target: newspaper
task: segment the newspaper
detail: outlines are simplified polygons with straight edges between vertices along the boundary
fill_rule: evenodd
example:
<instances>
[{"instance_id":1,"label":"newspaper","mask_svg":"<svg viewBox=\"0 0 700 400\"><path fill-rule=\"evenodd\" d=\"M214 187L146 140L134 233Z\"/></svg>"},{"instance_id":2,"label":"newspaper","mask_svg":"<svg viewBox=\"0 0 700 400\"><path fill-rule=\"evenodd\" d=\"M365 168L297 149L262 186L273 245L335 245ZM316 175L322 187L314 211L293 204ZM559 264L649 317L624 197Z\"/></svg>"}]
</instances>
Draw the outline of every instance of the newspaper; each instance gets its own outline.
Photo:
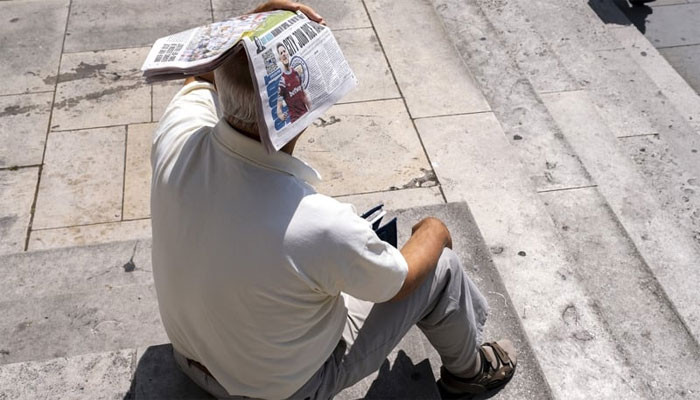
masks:
<instances>
[{"instance_id":1,"label":"newspaper","mask_svg":"<svg viewBox=\"0 0 700 400\"><path fill-rule=\"evenodd\" d=\"M256 105L258 117L258 125L262 141L269 152L278 150L290 141L324 112L357 85L357 80L329 28L309 20L302 12L275 11L241 16L185 31L156 40L142 68L144 75L149 82L176 79L205 73L213 70L224 62L227 57L243 49L248 56L250 70L258 95Z\"/></svg>"}]
</instances>

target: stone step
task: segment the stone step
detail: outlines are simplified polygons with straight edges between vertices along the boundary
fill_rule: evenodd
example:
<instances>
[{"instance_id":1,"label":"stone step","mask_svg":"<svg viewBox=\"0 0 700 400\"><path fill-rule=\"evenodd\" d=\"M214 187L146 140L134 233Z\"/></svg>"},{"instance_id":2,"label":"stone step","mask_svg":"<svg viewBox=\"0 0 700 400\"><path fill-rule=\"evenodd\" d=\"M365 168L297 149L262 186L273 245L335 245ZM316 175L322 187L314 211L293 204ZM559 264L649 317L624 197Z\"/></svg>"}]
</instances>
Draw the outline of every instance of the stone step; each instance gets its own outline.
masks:
<instances>
[{"instance_id":1,"label":"stone step","mask_svg":"<svg viewBox=\"0 0 700 400\"><path fill-rule=\"evenodd\" d=\"M18 253L0 256L0 303L22 300L35 299L74 293L136 285L150 285L153 281L151 267L151 244L149 240L123 241L86 246L70 247Z\"/></svg>"},{"instance_id":2,"label":"stone step","mask_svg":"<svg viewBox=\"0 0 700 400\"><path fill-rule=\"evenodd\" d=\"M4 316L0 332L2 339L0 346L0 360L3 364L35 360L42 360L62 356L69 356L148 345L167 341L159 316L155 293L153 285L137 285L112 288L105 284L105 287L87 291L10 301L0 303L0 310Z\"/></svg>"},{"instance_id":3,"label":"stone step","mask_svg":"<svg viewBox=\"0 0 700 400\"><path fill-rule=\"evenodd\" d=\"M650 398L657 399L685 398L692 393L700 393L700 355L693 337L688 332L665 295L662 287L639 255L634 245L625 234L605 200L595 187L577 190L549 192L540 195L561 233L563 241L572 252L576 268L572 273L579 277L585 286L592 305L604 321L605 327L617 344L617 356L633 367L634 374L646 384ZM597 339L592 335L581 335L577 339L584 341Z\"/></svg>"},{"instance_id":4,"label":"stone step","mask_svg":"<svg viewBox=\"0 0 700 400\"><path fill-rule=\"evenodd\" d=\"M10 291L0 302L0 307L6 317L0 329L4 341L0 369L0 398L35 398L39 397L64 398L124 397L129 398L196 398L204 395L177 370L161 327L150 275L150 242L138 241L25 253L4 258L1 292ZM399 219L399 241L406 241L413 224L429 214L444 220L451 229L455 249L466 269L490 302L490 317L483 336L487 339L510 338L518 346L520 360L517 375L496 398L509 399L541 399L550 397L550 393L512 304L468 207L463 203L413 208L391 212ZM415 327L392 353L380 370L340 394L337 398L439 398L434 383L439 376L440 358L421 333ZM10 274L10 270L20 278L5 283ZM71 286L70 277L76 280Z\"/></svg>"},{"instance_id":5,"label":"stone step","mask_svg":"<svg viewBox=\"0 0 700 400\"><path fill-rule=\"evenodd\" d=\"M635 165L618 149L618 143L596 112L595 106L585 91L545 94L543 100L561 126L562 131L579 155L598 185L598 190L601 194L648 267L672 303L685 327L694 339L696 349L700 334L700 307L697 301L697 289L700 285L700 273L697 269L700 252L694 238L686 233L683 226L676 223L678 216L658 202L647 181L638 172Z\"/></svg>"},{"instance_id":6,"label":"stone step","mask_svg":"<svg viewBox=\"0 0 700 400\"><path fill-rule=\"evenodd\" d=\"M172 356L172 345L162 344L139 348L132 348L113 351L89 353L70 357L59 357L44 361L32 361L0 365L0 399L34 399L39 398L62 399L150 399L214 399L196 385L179 370Z\"/></svg>"},{"instance_id":7,"label":"stone step","mask_svg":"<svg viewBox=\"0 0 700 400\"><path fill-rule=\"evenodd\" d=\"M583 282L576 274L577 266L539 196L530 182L514 148L508 143L495 117L489 113L435 118L418 121L417 125L432 160L440 166L436 170L448 201L466 201L483 236L493 255L494 263L499 272L555 398L589 398L594 394L602 397L639 398L639 393L646 393L644 384L619 354L617 341L608 331Z\"/></svg>"},{"instance_id":8,"label":"stone step","mask_svg":"<svg viewBox=\"0 0 700 400\"><path fill-rule=\"evenodd\" d=\"M559 8L559 14L586 16L583 20L601 34L586 36L571 34L570 28L548 23L549 17L533 11L534 7L528 8L532 22L542 32L554 54L587 92L598 114L610 132L619 139L618 146L624 151L620 153L632 160L649 185L649 191L683 229L683 237L691 237L700 246L700 131L693 126L694 116L678 109L698 109L700 97L688 92L693 90L686 84L679 84L679 75L671 68L647 54L648 61L634 47L646 40L641 33L628 30L608 29L586 3L572 0L562 2L548 0L539 3ZM592 52L581 51L589 41L597 45ZM556 45L565 37L570 45ZM612 48L611 42L627 47ZM618 37L624 40L625 45L619 44ZM642 68L636 60L643 58ZM657 86L657 81L663 83L664 87ZM607 40L594 40L606 36Z\"/></svg>"},{"instance_id":9,"label":"stone step","mask_svg":"<svg viewBox=\"0 0 700 400\"><path fill-rule=\"evenodd\" d=\"M643 69L656 86L665 96L683 117L687 123L693 127L696 132L700 132L700 97L693 89L676 71L619 8L615 1L609 0L597 0L587 2L608 28L609 33L627 50L630 57L635 60L638 66Z\"/></svg>"},{"instance_id":10,"label":"stone step","mask_svg":"<svg viewBox=\"0 0 700 400\"><path fill-rule=\"evenodd\" d=\"M524 246L531 246L536 260L526 276L512 248L507 257L495 256L495 264L500 271L556 398L620 397L625 398L678 398L697 392L696 375L674 388L668 385L684 368L650 376L649 371L659 371L659 363L644 366L650 346L658 359L672 360L680 358L694 366L699 366L697 340L676 311L676 300L690 312L688 285L666 279L666 284L684 294L670 302L654 275L672 269L667 263L657 270L646 266L650 255L636 249L640 245L621 220L642 224L645 215L619 215L623 210L613 204L625 192L627 202L646 208L645 201L667 191L677 195L680 177L692 180L695 164L669 146L659 145L654 153L668 155L653 168L641 169L645 175L675 174L675 179L657 179L620 187L619 191L599 190L595 185L605 178L601 168L631 168L628 173L638 174L624 140L614 139L627 129L656 133L661 120L685 124L677 135L695 143L685 120L656 97L651 103L660 107L650 119L644 109L644 101L628 102L630 95L639 93L630 80L637 76L652 91L654 86L634 63L626 63L625 55L594 14L571 2L469 1L438 0L433 2L466 65L474 75L498 119L479 115L421 120L417 124L448 201L467 200L488 245L500 253L505 244L519 244L526 258L532 255ZM562 95L577 89L585 89L597 102L592 101L592 116L579 118L569 126L564 123L570 109L545 107L542 97ZM666 215L672 218L665 225L657 221L658 236L669 238L668 231L688 235L687 221L680 222L689 212L677 206ZM608 134L609 141L592 144L580 134L563 132L575 127L585 129L592 118L603 125L595 128ZM614 361L601 370L593 358L551 350L555 348L578 347L599 358L608 354ZM563 322L580 328L561 340L545 336L546 327L554 327ZM672 272L680 276L689 271L687 261L700 259L687 249L679 258L682 270ZM526 306L534 302L559 312L531 316ZM633 330L650 324L649 314L662 329ZM564 296L575 299L570 304L548 300ZM560 371L563 362L572 367L571 377ZM541 176L560 185L542 185ZM561 170L552 160L568 160ZM621 73L624 66L632 70L633 78ZM668 349L667 337L679 347ZM601 278L608 277L615 283L605 285ZM556 273L566 284L554 283ZM656 242L657 254L666 250ZM626 303L635 298L644 305ZM614 187L614 178L606 181Z\"/></svg>"},{"instance_id":11,"label":"stone step","mask_svg":"<svg viewBox=\"0 0 700 400\"><path fill-rule=\"evenodd\" d=\"M159 317L152 281L150 257L150 241L133 241L72 248L64 248L2 256L0 266L0 310L4 317L0 329L0 364L38 360L147 345L166 341Z\"/></svg>"}]
</instances>

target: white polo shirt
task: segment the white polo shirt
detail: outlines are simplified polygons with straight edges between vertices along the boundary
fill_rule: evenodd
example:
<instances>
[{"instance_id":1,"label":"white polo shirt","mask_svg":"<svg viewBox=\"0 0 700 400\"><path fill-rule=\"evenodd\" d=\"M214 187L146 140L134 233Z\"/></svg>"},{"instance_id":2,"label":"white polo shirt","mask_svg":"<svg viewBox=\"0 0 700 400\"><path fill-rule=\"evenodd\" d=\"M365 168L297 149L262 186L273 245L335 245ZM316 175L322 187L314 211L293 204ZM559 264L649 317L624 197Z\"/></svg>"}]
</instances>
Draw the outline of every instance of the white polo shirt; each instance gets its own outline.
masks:
<instances>
[{"instance_id":1,"label":"white polo shirt","mask_svg":"<svg viewBox=\"0 0 700 400\"><path fill-rule=\"evenodd\" d=\"M407 273L407 264L400 252L376 237L368 222L357 216L352 206L317 193L310 184L319 178L317 172L302 161L282 152L267 154L262 145L238 133L217 116L218 101L213 85L195 81L183 87L168 106L155 133L152 151L153 174L151 203L153 234L153 271L163 325L174 347L185 356L203 364L230 394L261 398L286 398L295 392L322 366L341 338L347 314L341 292L373 303L391 299L399 290Z\"/></svg>"}]
</instances>

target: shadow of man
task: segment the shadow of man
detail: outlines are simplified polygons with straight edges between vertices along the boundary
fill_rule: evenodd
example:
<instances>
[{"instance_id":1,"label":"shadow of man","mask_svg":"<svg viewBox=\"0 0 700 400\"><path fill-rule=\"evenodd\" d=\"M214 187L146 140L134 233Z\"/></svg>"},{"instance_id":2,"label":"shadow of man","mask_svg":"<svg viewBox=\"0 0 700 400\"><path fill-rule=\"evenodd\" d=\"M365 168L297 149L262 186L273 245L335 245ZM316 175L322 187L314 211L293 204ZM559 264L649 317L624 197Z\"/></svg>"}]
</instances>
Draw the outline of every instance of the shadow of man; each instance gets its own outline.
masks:
<instances>
[{"instance_id":1,"label":"shadow of man","mask_svg":"<svg viewBox=\"0 0 700 400\"><path fill-rule=\"evenodd\" d=\"M377 377L372 383L365 395L365 400L400 399L440 399L434 376L428 359L426 359L414 365L410 357L403 350L400 350L391 368L389 360L385 360L379 370Z\"/></svg>"},{"instance_id":2,"label":"shadow of man","mask_svg":"<svg viewBox=\"0 0 700 400\"><path fill-rule=\"evenodd\" d=\"M171 344L162 344L164 345L151 346L141 355L128 392L124 397L124 400L145 399L153 400L180 399L205 399L209 400L214 398L201 389L180 370L173 357Z\"/></svg>"},{"instance_id":3,"label":"shadow of man","mask_svg":"<svg viewBox=\"0 0 700 400\"><path fill-rule=\"evenodd\" d=\"M172 355L172 346L167 344L148 347L139 360L129 390L123 400L147 399L151 400L182 399L205 399L209 400L214 398L200 388L193 382L179 369ZM392 367L387 359L383 363L376 378L365 394L364 398L373 400L396 399L440 399L435 380L429 361L425 359L415 365L405 352L400 350Z\"/></svg>"}]
</instances>

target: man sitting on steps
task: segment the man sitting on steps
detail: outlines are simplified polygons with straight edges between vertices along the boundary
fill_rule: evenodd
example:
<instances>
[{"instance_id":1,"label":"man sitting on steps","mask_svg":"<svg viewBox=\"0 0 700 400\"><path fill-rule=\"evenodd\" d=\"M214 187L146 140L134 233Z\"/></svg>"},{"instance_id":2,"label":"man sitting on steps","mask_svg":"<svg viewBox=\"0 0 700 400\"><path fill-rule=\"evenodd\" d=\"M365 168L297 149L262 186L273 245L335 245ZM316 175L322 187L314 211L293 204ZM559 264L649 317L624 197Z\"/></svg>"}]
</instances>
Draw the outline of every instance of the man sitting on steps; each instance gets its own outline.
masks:
<instances>
[{"instance_id":1,"label":"man sitting on steps","mask_svg":"<svg viewBox=\"0 0 700 400\"><path fill-rule=\"evenodd\" d=\"M444 395L457 397L501 387L512 377L516 364L515 351L508 340L479 345L487 311L486 301L466 274L452 249L451 236L444 223L434 218L423 219L413 227L412 235L400 251L378 239L368 222L356 215L353 207L317 193L311 185L319 179L316 171L292 155L298 137L273 155L265 151L258 132L253 84L244 51L228 59L215 73L187 79L166 110L155 133L152 151L153 180L152 185L153 270L161 316L179 366L195 382L217 398L328 399L378 369L384 360L413 325L418 325L441 356L443 364L439 385ZM300 10L318 23L323 20L309 7L280 0L260 6L255 12L277 9Z\"/></svg>"}]
</instances>

